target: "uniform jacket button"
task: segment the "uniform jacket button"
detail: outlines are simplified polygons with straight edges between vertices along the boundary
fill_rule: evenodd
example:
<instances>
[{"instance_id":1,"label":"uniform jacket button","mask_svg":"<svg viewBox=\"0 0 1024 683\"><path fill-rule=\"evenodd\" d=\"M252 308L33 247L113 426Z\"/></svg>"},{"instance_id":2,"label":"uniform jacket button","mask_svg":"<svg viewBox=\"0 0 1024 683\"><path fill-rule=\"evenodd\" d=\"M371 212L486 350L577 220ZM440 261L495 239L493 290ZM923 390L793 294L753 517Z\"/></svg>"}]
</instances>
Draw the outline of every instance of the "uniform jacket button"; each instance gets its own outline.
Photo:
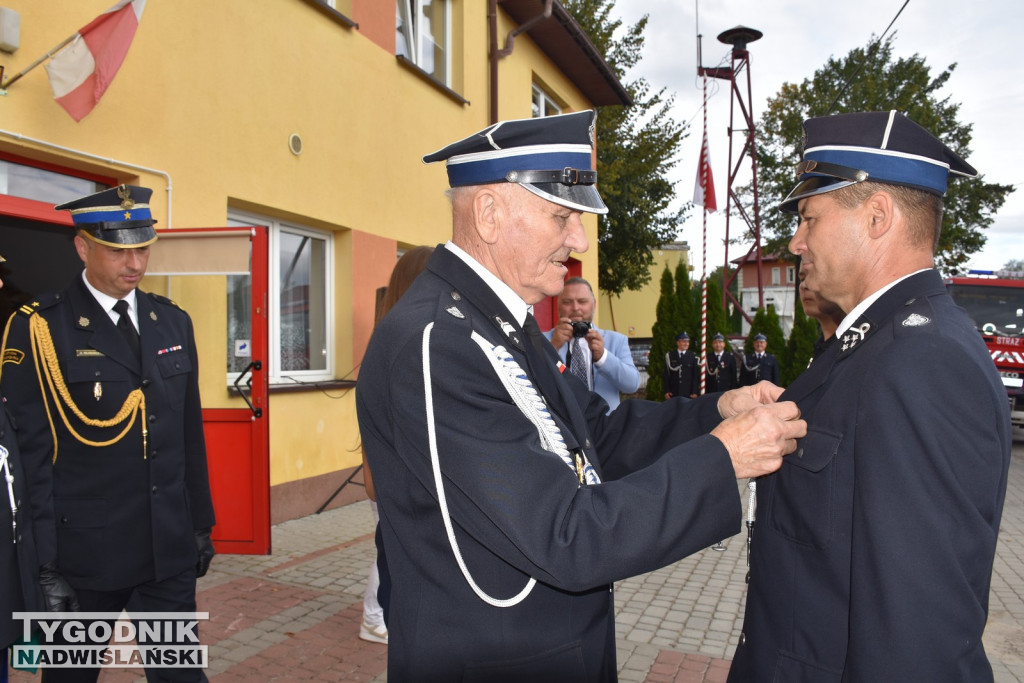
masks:
<instances>
[{"instance_id":1,"label":"uniform jacket button","mask_svg":"<svg viewBox=\"0 0 1024 683\"><path fill-rule=\"evenodd\" d=\"M158 489L159 488L155 485L153 485L151 490L153 494L157 493Z\"/></svg>"},{"instance_id":2,"label":"uniform jacket button","mask_svg":"<svg viewBox=\"0 0 1024 683\"><path fill-rule=\"evenodd\" d=\"M69 519L66 515L62 515L60 519L61 524L65 525L69 523Z\"/></svg>"},{"instance_id":3,"label":"uniform jacket button","mask_svg":"<svg viewBox=\"0 0 1024 683\"><path fill-rule=\"evenodd\" d=\"M151 422L151 423L156 421L156 415L151 413L151 414L148 415L148 421Z\"/></svg>"},{"instance_id":4,"label":"uniform jacket button","mask_svg":"<svg viewBox=\"0 0 1024 683\"><path fill-rule=\"evenodd\" d=\"M739 637L739 645L744 645L745 643L745 633L743 632L742 631Z\"/></svg>"},{"instance_id":5,"label":"uniform jacket button","mask_svg":"<svg viewBox=\"0 0 1024 683\"><path fill-rule=\"evenodd\" d=\"M147 378L142 380L141 385L144 388L148 387L151 383L150 379Z\"/></svg>"}]
</instances>

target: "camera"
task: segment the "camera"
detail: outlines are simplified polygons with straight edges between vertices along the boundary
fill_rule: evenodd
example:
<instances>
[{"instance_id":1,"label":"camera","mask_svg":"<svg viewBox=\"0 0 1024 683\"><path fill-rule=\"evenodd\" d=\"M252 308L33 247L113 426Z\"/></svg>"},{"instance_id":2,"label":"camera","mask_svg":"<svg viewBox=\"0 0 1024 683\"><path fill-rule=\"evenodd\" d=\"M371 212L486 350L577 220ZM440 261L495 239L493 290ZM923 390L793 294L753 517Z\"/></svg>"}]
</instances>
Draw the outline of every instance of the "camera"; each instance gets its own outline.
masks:
<instances>
[{"instance_id":1,"label":"camera","mask_svg":"<svg viewBox=\"0 0 1024 683\"><path fill-rule=\"evenodd\" d=\"M572 321L571 323L573 331L573 338L581 338L585 337L591 328L591 323L586 321Z\"/></svg>"}]
</instances>

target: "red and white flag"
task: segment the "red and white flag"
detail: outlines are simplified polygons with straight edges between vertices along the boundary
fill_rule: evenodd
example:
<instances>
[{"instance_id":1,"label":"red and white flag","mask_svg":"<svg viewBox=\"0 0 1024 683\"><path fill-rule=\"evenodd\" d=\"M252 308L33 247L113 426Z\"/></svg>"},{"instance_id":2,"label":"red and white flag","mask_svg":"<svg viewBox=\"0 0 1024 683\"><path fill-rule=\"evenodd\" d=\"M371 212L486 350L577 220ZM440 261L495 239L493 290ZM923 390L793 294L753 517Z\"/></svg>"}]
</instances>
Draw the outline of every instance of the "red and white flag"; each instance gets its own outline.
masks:
<instances>
[{"instance_id":1,"label":"red and white flag","mask_svg":"<svg viewBox=\"0 0 1024 683\"><path fill-rule=\"evenodd\" d=\"M92 111L113 80L125 58L139 24L147 0L120 0L117 4L82 28L67 47L56 54L45 67L55 99L74 120L79 121Z\"/></svg>"},{"instance_id":2,"label":"red and white flag","mask_svg":"<svg viewBox=\"0 0 1024 683\"><path fill-rule=\"evenodd\" d=\"M717 204L712 173L709 161L708 142L706 130L703 136L700 157L697 172L693 200L693 204L703 206L706 211L713 212L717 211ZM706 178L702 181L702 174L706 174Z\"/></svg>"}]
</instances>

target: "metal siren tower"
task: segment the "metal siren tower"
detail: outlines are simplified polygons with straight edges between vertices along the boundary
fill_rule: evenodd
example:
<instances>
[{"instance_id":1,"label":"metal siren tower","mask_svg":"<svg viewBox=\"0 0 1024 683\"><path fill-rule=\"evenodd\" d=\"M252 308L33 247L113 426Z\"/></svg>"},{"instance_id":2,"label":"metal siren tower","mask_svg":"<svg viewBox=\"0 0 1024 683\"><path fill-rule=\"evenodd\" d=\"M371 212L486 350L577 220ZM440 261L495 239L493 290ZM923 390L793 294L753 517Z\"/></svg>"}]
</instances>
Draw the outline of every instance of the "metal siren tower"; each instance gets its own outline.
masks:
<instances>
[{"instance_id":1,"label":"metal siren tower","mask_svg":"<svg viewBox=\"0 0 1024 683\"><path fill-rule=\"evenodd\" d=\"M727 187L725 253L725 279L723 285L723 308L730 299L748 322L752 322L752 318L730 292L730 286L737 276L739 269L730 274L728 249L730 237L730 222L734 211L745 222L753 240L752 245L742 261L747 262L753 257L757 267L758 307L763 308L764 302L758 186L754 120L751 100L750 60L747 45L761 38L762 32L748 27L738 26L720 33L717 37L720 42L733 46L730 67L708 67L698 66L698 75L727 80L731 85L729 137L729 168ZM749 158L752 180L752 204L749 209L740 202L734 188L738 175ZM734 154L734 145L737 133L743 136L738 152ZM745 79L745 90L741 85Z\"/></svg>"}]
</instances>

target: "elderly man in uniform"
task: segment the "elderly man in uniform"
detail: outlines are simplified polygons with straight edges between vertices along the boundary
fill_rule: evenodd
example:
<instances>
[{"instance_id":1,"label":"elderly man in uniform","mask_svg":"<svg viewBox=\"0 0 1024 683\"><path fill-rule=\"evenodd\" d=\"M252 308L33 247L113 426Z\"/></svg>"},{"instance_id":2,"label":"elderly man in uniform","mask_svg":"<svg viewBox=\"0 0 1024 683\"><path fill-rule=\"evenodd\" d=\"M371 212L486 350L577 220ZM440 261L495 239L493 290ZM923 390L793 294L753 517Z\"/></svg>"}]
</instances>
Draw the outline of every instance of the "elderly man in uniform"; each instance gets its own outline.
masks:
<instances>
[{"instance_id":1,"label":"elderly man in uniform","mask_svg":"<svg viewBox=\"0 0 1024 683\"><path fill-rule=\"evenodd\" d=\"M745 355L743 365L740 369L739 386L750 386L762 380L769 381L776 385L780 384L779 368L776 357L767 351L767 337L762 333L756 333L753 339L753 352Z\"/></svg>"},{"instance_id":2,"label":"elderly man in uniform","mask_svg":"<svg viewBox=\"0 0 1024 683\"><path fill-rule=\"evenodd\" d=\"M808 287L847 312L833 342L783 394L799 404L809 426L795 457L788 457L779 471L758 481L745 621L728 679L734 683L764 681L929 681L992 681L993 674L982 643L996 543L1010 461L1011 435L1005 391L986 348L966 313L954 304L933 264L948 174L975 176L977 172L956 153L912 120L894 111L844 114L806 120L804 159L798 167L799 183L783 203L782 210L799 213L800 222L788 248L800 258Z\"/></svg>"},{"instance_id":3,"label":"elderly man in uniform","mask_svg":"<svg viewBox=\"0 0 1024 683\"><path fill-rule=\"evenodd\" d=\"M157 239L148 203L151 189L122 185L55 207L70 211L77 233L73 241L85 268L62 292L41 295L15 313L9 325L3 353L2 391L17 425L18 444L24 460L40 567L40 583L47 610L116 613L129 605L140 612L195 612L196 579L206 572L214 553L210 535L215 519L210 495L198 383L197 354L190 317L168 299L136 289L146 270L150 246ZM44 670L44 681L95 680L100 669L57 668ZM159 669L161 680L206 680L201 669Z\"/></svg>"},{"instance_id":4,"label":"elderly man in uniform","mask_svg":"<svg viewBox=\"0 0 1024 683\"><path fill-rule=\"evenodd\" d=\"M559 323L543 334L552 342L560 358L569 368L570 373L608 402L608 411L615 409L620 403L622 394L634 394L640 387L640 374L633 361L627 336L611 330L601 330L592 324L596 300L592 287L586 280L580 277L572 277L567 280L558 299Z\"/></svg>"},{"instance_id":5,"label":"elderly man in uniform","mask_svg":"<svg viewBox=\"0 0 1024 683\"><path fill-rule=\"evenodd\" d=\"M694 398L700 393L700 360L690 349L690 339L688 333L684 331L676 336L677 349L666 353L663 377L663 384L666 400L676 396Z\"/></svg>"},{"instance_id":6,"label":"elderly man in uniform","mask_svg":"<svg viewBox=\"0 0 1024 683\"><path fill-rule=\"evenodd\" d=\"M357 392L358 417L366 455L374 474L382 535L391 573L388 681L616 681L613 581L669 564L738 530L741 512L736 479L772 472L805 429L793 404L772 402L780 391L768 383L693 401L627 401L607 415L605 400L561 373L565 368L533 318L531 305L562 291L568 255L589 248L580 213L605 211L591 166L594 112L501 122L425 157L426 162L447 161L453 216L452 240L436 249L426 269L375 330L362 365Z\"/></svg>"}]
</instances>

